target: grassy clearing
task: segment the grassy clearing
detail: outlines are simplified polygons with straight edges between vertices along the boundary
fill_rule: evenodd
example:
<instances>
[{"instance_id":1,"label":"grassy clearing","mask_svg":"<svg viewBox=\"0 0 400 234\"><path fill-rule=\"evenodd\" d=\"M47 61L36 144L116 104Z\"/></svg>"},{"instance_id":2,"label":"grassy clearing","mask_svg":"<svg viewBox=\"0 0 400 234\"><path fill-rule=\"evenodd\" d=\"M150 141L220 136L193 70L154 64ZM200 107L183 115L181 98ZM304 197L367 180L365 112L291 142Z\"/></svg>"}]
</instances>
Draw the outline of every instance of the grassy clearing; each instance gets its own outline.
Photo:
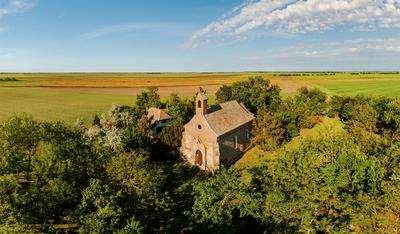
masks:
<instances>
[{"instance_id":1,"label":"grassy clearing","mask_svg":"<svg viewBox=\"0 0 400 234\"><path fill-rule=\"evenodd\" d=\"M315 87L319 88L324 91L330 95L355 96L357 95L378 96L382 96L391 97L400 96L400 79L374 79L372 80L362 80L322 81L318 81L310 82L309 85Z\"/></svg>"},{"instance_id":2,"label":"grassy clearing","mask_svg":"<svg viewBox=\"0 0 400 234\"><path fill-rule=\"evenodd\" d=\"M274 160L276 156L276 152L268 152L264 151L257 147L254 147L244 155L241 159L236 162L233 166L236 170L240 170L241 174L241 180L245 183L250 183L251 181L251 175L249 171L248 170L249 168L260 167L264 165L269 161Z\"/></svg>"},{"instance_id":3,"label":"grassy clearing","mask_svg":"<svg viewBox=\"0 0 400 234\"><path fill-rule=\"evenodd\" d=\"M0 88L0 121L7 119L13 114L26 113L33 116L36 120L46 120L55 121L60 120L72 123L79 119L83 120L85 122L91 121L95 114L100 114L105 112L114 104L133 106L136 100L136 95L97 94L78 93L49 90L40 90L17 88ZM209 104L213 104L217 101L214 96L209 96ZM162 101L166 101L169 96L161 97ZM193 98L191 97L181 97L184 98Z\"/></svg>"},{"instance_id":4,"label":"grassy clearing","mask_svg":"<svg viewBox=\"0 0 400 234\"><path fill-rule=\"evenodd\" d=\"M318 140L321 136L321 132L330 133L334 136L345 133L343 124L339 119L333 118L324 117L322 122L311 129L302 129L299 135L293 139L285 145L279 150L291 149L300 147L304 139L309 139ZM277 151L273 151L267 152L262 150L257 147L254 147L249 151L238 161L233 166L236 170L240 170L241 174L241 180L245 183L251 183L251 175L248 169L251 168L260 167L267 164L271 162L277 158Z\"/></svg>"},{"instance_id":5,"label":"grassy clearing","mask_svg":"<svg viewBox=\"0 0 400 234\"><path fill-rule=\"evenodd\" d=\"M102 113L109 109L113 103L118 104L133 105L135 101L136 96L120 95L105 95L91 94L69 93L52 91L34 90L28 90L13 88L0 88L0 121L5 119L16 113L27 113L39 120L61 120L72 123L79 118L85 121L89 121L97 113Z\"/></svg>"}]
</instances>

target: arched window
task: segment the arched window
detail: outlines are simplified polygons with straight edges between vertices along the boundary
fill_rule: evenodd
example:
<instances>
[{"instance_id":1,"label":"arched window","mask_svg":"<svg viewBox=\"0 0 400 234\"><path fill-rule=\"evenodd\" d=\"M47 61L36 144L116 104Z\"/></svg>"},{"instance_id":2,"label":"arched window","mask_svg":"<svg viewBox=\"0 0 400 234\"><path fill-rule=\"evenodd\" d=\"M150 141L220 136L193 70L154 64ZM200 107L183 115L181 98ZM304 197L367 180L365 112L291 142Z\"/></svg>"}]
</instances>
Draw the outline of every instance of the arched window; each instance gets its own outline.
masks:
<instances>
[{"instance_id":1,"label":"arched window","mask_svg":"<svg viewBox=\"0 0 400 234\"><path fill-rule=\"evenodd\" d=\"M198 108L201 108L202 105L200 99L197 104Z\"/></svg>"}]
</instances>

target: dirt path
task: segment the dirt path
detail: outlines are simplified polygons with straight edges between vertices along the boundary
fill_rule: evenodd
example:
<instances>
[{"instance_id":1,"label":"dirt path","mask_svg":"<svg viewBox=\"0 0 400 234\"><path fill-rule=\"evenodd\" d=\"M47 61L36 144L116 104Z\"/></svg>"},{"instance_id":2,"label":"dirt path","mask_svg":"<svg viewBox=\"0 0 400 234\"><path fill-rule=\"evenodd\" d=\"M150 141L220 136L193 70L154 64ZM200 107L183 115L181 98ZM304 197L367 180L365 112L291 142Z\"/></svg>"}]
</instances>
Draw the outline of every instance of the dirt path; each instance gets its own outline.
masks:
<instances>
[{"instance_id":1,"label":"dirt path","mask_svg":"<svg viewBox=\"0 0 400 234\"><path fill-rule=\"evenodd\" d=\"M137 95L147 90L147 88L93 88L87 87L89 88L57 87L21 87L17 89L33 90L37 90L56 91L76 93L91 94L107 94L130 95ZM200 86L177 86L175 87L159 87L159 91L160 96L168 96L173 93L176 93L181 96L192 96L198 91ZM297 83L293 82L283 83L279 82L278 84L281 88L283 93L290 93L294 92L301 86ZM207 94L213 96L217 92L221 85L203 85L202 88L207 91Z\"/></svg>"},{"instance_id":2,"label":"dirt path","mask_svg":"<svg viewBox=\"0 0 400 234\"><path fill-rule=\"evenodd\" d=\"M147 88L70 88L64 87L66 88L56 87L22 87L17 89L36 90L56 91L76 93L91 94L108 94L129 95L137 95L147 90ZM176 93L181 96L192 96L198 91L200 86L179 86L181 87L159 87L158 93L162 96L168 96L173 93ZM202 88L206 90L209 95L214 95L217 90L219 89L220 85L211 85L209 86L201 86Z\"/></svg>"}]
</instances>

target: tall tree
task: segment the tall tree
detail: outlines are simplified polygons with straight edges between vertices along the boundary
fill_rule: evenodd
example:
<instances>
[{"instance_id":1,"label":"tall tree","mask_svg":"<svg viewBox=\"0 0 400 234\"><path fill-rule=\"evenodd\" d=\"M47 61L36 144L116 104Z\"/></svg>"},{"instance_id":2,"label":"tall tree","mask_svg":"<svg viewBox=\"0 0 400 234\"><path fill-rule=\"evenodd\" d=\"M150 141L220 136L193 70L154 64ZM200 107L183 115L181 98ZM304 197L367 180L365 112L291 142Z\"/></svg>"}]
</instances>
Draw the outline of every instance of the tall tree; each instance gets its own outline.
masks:
<instances>
[{"instance_id":1,"label":"tall tree","mask_svg":"<svg viewBox=\"0 0 400 234\"><path fill-rule=\"evenodd\" d=\"M150 87L146 90L148 91L143 92L137 96L136 102L134 108L134 115L136 118L140 118L141 116L145 115L147 110L152 107L157 108L161 108L162 106L161 100L159 95L158 92L158 88L156 87Z\"/></svg>"},{"instance_id":2,"label":"tall tree","mask_svg":"<svg viewBox=\"0 0 400 234\"><path fill-rule=\"evenodd\" d=\"M281 90L278 85L271 85L270 81L260 76L252 77L245 81L234 82L231 86L223 86L217 91L216 96L218 101L223 102L233 100L235 100L242 103L254 113L258 110L267 108L273 111L277 109L281 100L279 94Z\"/></svg>"},{"instance_id":3,"label":"tall tree","mask_svg":"<svg viewBox=\"0 0 400 234\"><path fill-rule=\"evenodd\" d=\"M251 133L252 137L252 143L259 146L262 149L267 151L275 149L279 147L283 142L285 138L285 130L282 125L280 121L269 112L261 109L258 113L256 118L253 123L253 128Z\"/></svg>"}]
</instances>

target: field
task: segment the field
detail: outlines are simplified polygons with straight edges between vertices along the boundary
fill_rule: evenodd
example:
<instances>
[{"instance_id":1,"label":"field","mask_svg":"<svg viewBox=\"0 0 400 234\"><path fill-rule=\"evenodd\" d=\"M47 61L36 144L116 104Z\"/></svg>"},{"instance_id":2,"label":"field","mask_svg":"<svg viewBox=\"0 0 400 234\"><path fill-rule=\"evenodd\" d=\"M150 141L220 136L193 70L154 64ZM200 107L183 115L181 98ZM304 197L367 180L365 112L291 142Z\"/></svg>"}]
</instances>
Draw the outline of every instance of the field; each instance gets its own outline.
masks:
<instances>
[{"instance_id":1,"label":"field","mask_svg":"<svg viewBox=\"0 0 400 234\"><path fill-rule=\"evenodd\" d=\"M350 73L340 72L330 73L326 72L302 73L242 72L244 73L71 73L65 74L61 73L9 74L0 74L0 122L15 113L25 112L41 120L62 120L73 123L77 118L88 121L97 113L105 112L112 104L120 104L133 105L136 95L144 91L148 86L158 86L160 94L164 99L172 93L177 93L182 97L192 97L200 85L212 97L222 84L230 84L237 81L244 80L251 76L260 75L271 80L272 83L280 86L284 94L293 94L300 86L314 87L318 88L330 95L336 95L353 96L359 94L379 96L400 96L400 76L399 72L387 73Z\"/></svg>"}]
</instances>

